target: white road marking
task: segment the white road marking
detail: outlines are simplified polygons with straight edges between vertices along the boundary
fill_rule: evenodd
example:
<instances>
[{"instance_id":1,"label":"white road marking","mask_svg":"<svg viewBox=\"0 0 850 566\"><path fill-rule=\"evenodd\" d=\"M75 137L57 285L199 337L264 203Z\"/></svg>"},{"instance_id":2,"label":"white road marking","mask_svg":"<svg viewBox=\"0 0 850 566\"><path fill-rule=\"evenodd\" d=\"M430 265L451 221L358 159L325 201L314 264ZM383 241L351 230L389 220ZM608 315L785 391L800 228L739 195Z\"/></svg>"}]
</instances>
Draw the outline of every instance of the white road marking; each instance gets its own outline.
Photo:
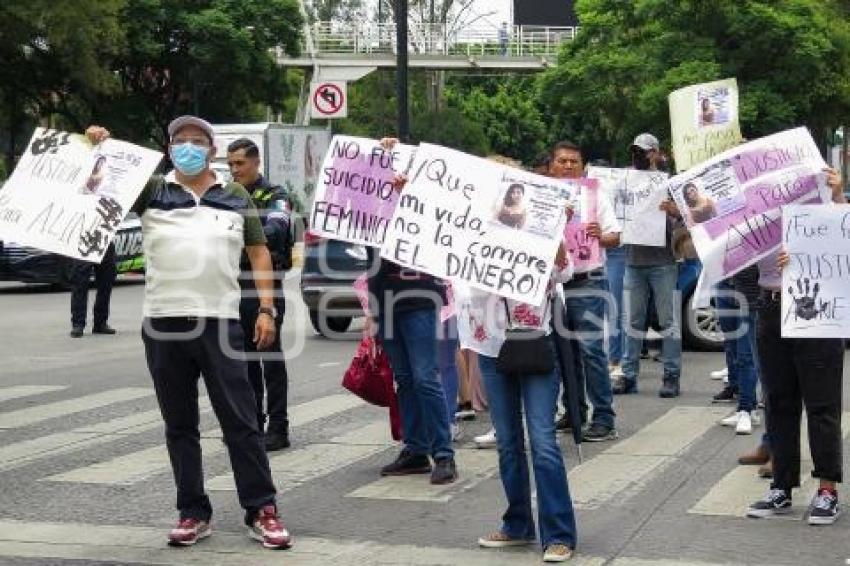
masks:
<instances>
[{"instance_id":1,"label":"white road marking","mask_svg":"<svg viewBox=\"0 0 850 566\"><path fill-rule=\"evenodd\" d=\"M632 495L657 476L709 430L716 425L717 419L726 414L727 408L709 407L675 407L625 440L617 442L595 457L573 468L568 475L573 504L576 508L595 509L615 498Z\"/></svg>"},{"instance_id":2,"label":"white road marking","mask_svg":"<svg viewBox=\"0 0 850 566\"><path fill-rule=\"evenodd\" d=\"M757 466L739 466L734 468L713 486L709 492L690 509L689 513L706 515L744 517L748 506L766 493L770 485L770 481L757 477ZM810 454L806 421L804 412L801 434L801 487L795 490L794 513L775 517L779 519L798 520L804 515L811 496L816 488L818 480L810 476L813 466ZM850 412L844 412L842 418L842 431L845 438L850 434Z\"/></svg>"},{"instance_id":3,"label":"white road marking","mask_svg":"<svg viewBox=\"0 0 850 566\"><path fill-rule=\"evenodd\" d=\"M33 385L20 385L0 388L0 402L42 394L62 390L67 388L67 386Z\"/></svg>"},{"instance_id":4,"label":"white road marking","mask_svg":"<svg viewBox=\"0 0 850 566\"><path fill-rule=\"evenodd\" d=\"M318 364L319 369L320 368L337 367L343 364L340 362L325 362Z\"/></svg>"},{"instance_id":5,"label":"white road marking","mask_svg":"<svg viewBox=\"0 0 850 566\"><path fill-rule=\"evenodd\" d=\"M118 388L84 396L26 408L0 414L0 429L6 429L19 428L62 417L107 406L118 403L134 400L153 395L153 389L147 388Z\"/></svg>"},{"instance_id":6,"label":"white road marking","mask_svg":"<svg viewBox=\"0 0 850 566\"><path fill-rule=\"evenodd\" d=\"M168 470L171 465L165 445L160 444L149 448L129 453L112 459L71 470L45 478L41 481L71 482L110 485L131 485ZM362 405L363 401L350 394L334 394L297 405L290 409L290 426L301 426ZM202 452L206 458L225 452L225 446L221 439L221 431L218 429L202 438ZM231 488L233 475L229 475ZM214 485L224 480L210 484L210 489ZM208 411L208 401L204 404Z\"/></svg>"}]
</instances>

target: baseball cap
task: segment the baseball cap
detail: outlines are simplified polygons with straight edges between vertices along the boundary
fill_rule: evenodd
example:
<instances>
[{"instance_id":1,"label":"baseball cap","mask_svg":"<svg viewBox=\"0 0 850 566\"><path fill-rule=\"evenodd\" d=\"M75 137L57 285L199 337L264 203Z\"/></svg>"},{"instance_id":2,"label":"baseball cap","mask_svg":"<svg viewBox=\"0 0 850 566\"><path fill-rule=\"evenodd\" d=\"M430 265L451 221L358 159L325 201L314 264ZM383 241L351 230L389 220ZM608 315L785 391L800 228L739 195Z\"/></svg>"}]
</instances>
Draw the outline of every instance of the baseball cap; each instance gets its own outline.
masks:
<instances>
[{"instance_id":1,"label":"baseball cap","mask_svg":"<svg viewBox=\"0 0 850 566\"><path fill-rule=\"evenodd\" d=\"M660 146L658 139L653 135L649 133L640 133L634 140L631 147L637 147L646 151L654 150L658 151Z\"/></svg>"},{"instance_id":2,"label":"baseball cap","mask_svg":"<svg viewBox=\"0 0 850 566\"><path fill-rule=\"evenodd\" d=\"M168 132L169 138L171 138L182 129L187 126L194 126L200 129L206 134L212 144L214 137L214 132L211 124L204 120L198 117L190 115L184 115L172 120L168 126Z\"/></svg>"}]
</instances>

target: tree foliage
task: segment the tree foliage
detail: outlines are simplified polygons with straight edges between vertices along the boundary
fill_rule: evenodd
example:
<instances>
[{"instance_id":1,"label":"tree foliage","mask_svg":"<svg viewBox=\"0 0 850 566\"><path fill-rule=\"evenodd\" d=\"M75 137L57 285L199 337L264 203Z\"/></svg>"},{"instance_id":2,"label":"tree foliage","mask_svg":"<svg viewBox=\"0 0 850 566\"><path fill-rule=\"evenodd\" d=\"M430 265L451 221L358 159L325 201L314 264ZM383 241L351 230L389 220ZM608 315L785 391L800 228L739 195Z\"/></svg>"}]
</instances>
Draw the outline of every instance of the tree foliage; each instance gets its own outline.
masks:
<instances>
[{"instance_id":1,"label":"tree foliage","mask_svg":"<svg viewBox=\"0 0 850 566\"><path fill-rule=\"evenodd\" d=\"M661 139L669 138L668 93L683 86L728 77L737 77L741 93L740 116L745 137L757 137L796 125L807 124L817 139L850 115L850 23L837 0L683 0L675 3L664 0L577 0L576 10L583 27L576 40L563 49L557 67L543 74L539 83L539 98L547 116L555 117L553 127L587 145L609 148L610 153L623 152L634 135L642 131L654 131Z\"/></svg>"}]
</instances>

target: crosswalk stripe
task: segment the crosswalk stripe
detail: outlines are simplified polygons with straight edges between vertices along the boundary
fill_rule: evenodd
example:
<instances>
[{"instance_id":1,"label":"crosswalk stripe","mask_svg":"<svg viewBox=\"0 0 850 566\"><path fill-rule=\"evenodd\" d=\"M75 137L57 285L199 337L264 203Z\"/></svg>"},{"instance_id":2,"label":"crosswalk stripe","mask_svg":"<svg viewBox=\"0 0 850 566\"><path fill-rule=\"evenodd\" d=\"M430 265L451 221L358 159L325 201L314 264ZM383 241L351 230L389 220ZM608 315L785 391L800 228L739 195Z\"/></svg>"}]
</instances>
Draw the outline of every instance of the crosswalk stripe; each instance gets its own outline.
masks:
<instances>
[{"instance_id":1,"label":"crosswalk stripe","mask_svg":"<svg viewBox=\"0 0 850 566\"><path fill-rule=\"evenodd\" d=\"M313 444L272 457L269 461L275 483L280 493L287 492L315 479L325 476L361 460L383 451L392 444L388 421L384 421L369 424L332 439L327 443ZM235 486L232 472L210 479L205 485L211 490L234 490Z\"/></svg>"},{"instance_id":2,"label":"crosswalk stripe","mask_svg":"<svg viewBox=\"0 0 850 566\"><path fill-rule=\"evenodd\" d=\"M724 407L675 407L628 438L614 444L595 457L573 468L569 474L569 483L574 506L583 509L595 509L616 497L629 496L636 492L673 462L728 412Z\"/></svg>"},{"instance_id":3,"label":"crosswalk stripe","mask_svg":"<svg viewBox=\"0 0 850 566\"><path fill-rule=\"evenodd\" d=\"M103 407L114 404L133 400L153 395L153 389L132 387L113 389L89 395L26 408L0 414L0 429L8 429L25 427L45 421Z\"/></svg>"},{"instance_id":4,"label":"crosswalk stripe","mask_svg":"<svg viewBox=\"0 0 850 566\"><path fill-rule=\"evenodd\" d=\"M769 482L757 476L755 466L739 466L734 468L713 486L706 495L697 502L688 512L694 514L744 517L749 504L763 495L769 486ZM818 480L810 476L813 466L810 455L806 423L804 414L801 436L801 487L795 491L806 498L815 491ZM792 513L775 517L779 519L800 520L804 514L808 500L804 499L804 504L796 503ZM842 416L842 432L846 439L850 433L850 412L845 412Z\"/></svg>"},{"instance_id":5,"label":"crosswalk stripe","mask_svg":"<svg viewBox=\"0 0 850 566\"><path fill-rule=\"evenodd\" d=\"M540 564L540 551L533 546L526 549L513 549L509 552L477 549L431 547L387 544L371 541L352 541L339 538L300 537L295 533L295 546L283 553L266 550L244 535L216 530L211 537L193 547L170 550L165 544L166 530L147 527L119 526L73 523L43 523L0 519L0 556L168 565L201 564L208 566L241 566L245 564L277 566L284 563L290 566L312 566L316 564L357 564L365 566L399 564L414 566L444 566L448 564L462 564L466 566L536 566ZM605 559L579 555L569 562L577 566L601 566Z\"/></svg>"},{"instance_id":6,"label":"crosswalk stripe","mask_svg":"<svg viewBox=\"0 0 850 566\"><path fill-rule=\"evenodd\" d=\"M67 386L35 385L20 385L0 388L0 402L3 402L15 399L38 395L51 392L59 391L67 388Z\"/></svg>"},{"instance_id":7,"label":"crosswalk stripe","mask_svg":"<svg viewBox=\"0 0 850 566\"><path fill-rule=\"evenodd\" d=\"M365 485L346 495L345 497L446 503L459 494L467 491L495 475L498 469L498 458L496 450L458 449L454 453L459 476L455 483L443 485L431 485L427 476L418 475L408 476L384 477Z\"/></svg>"},{"instance_id":8,"label":"crosswalk stripe","mask_svg":"<svg viewBox=\"0 0 850 566\"><path fill-rule=\"evenodd\" d=\"M131 485L165 471L170 467L170 460L165 446L159 445L137 451L108 460L77 468L45 478L41 481L70 482L110 485ZM362 405L363 401L350 394L334 394L297 405L290 409L290 426L301 426ZM220 428L209 434L204 434L201 443L204 457L212 457L225 451L225 445L220 441L221 433ZM208 410L209 403L208 398L204 403Z\"/></svg>"},{"instance_id":9,"label":"crosswalk stripe","mask_svg":"<svg viewBox=\"0 0 850 566\"><path fill-rule=\"evenodd\" d=\"M114 441L117 437L135 434L163 428L160 411L156 409L113 419L99 423L84 426L68 431L54 433L29 440L21 441L0 447L0 471L17 468L39 460ZM209 412L210 408L208 399L202 398L199 404L201 413Z\"/></svg>"}]
</instances>

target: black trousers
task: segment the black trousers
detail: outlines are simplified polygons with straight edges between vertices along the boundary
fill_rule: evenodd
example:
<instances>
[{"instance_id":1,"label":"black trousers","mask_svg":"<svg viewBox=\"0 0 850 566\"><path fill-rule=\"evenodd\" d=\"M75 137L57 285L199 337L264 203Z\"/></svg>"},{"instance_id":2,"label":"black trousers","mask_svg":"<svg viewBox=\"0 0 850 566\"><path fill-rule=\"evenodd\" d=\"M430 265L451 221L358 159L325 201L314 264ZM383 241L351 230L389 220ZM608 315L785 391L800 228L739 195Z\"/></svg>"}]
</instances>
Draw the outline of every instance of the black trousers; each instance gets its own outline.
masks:
<instances>
[{"instance_id":1,"label":"black trousers","mask_svg":"<svg viewBox=\"0 0 850 566\"><path fill-rule=\"evenodd\" d=\"M245 522L250 525L260 508L275 503L276 492L256 419L254 394L248 378L242 350L244 341L242 329L237 319L173 318L145 318L142 333L148 365L165 425L166 441L177 489L177 506L181 518L209 519L212 513L211 503L204 489L199 424L198 379L202 374L213 409L220 424L228 449L240 504L246 511Z\"/></svg>"},{"instance_id":2,"label":"black trousers","mask_svg":"<svg viewBox=\"0 0 850 566\"><path fill-rule=\"evenodd\" d=\"M802 408L806 409L810 449L814 466L813 477L836 482L842 482L842 441L841 426L842 404L842 380L845 344L843 339L794 339L781 337L782 310L779 298L764 294L758 318L757 341L761 373L770 414L767 424L774 471L773 488L790 489L800 485L800 428Z\"/></svg>"},{"instance_id":3,"label":"black trousers","mask_svg":"<svg viewBox=\"0 0 850 566\"><path fill-rule=\"evenodd\" d=\"M260 304L257 297L243 297L240 303L240 320L245 338L244 349L248 356L248 377L254 391L257 405L256 409L259 426L262 432L267 418L268 422L267 432L288 435L289 426L288 417L288 376L281 341L281 328L284 316L285 302L276 290L275 306L279 314L275 322L277 330L273 344L269 349L258 352L253 341L254 330ZM264 397L266 401L264 412Z\"/></svg>"},{"instance_id":4,"label":"black trousers","mask_svg":"<svg viewBox=\"0 0 850 566\"><path fill-rule=\"evenodd\" d=\"M95 327L101 326L107 323L109 316L109 308L112 288L117 275L115 250L114 245L110 244L100 264L83 261L73 261L70 274L72 287L71 296L71 322L73 327L84 327L86 323L89 287L92 270L94 271L97 292L93 310L93 323Z\"/></svg>"}]
</instances>

